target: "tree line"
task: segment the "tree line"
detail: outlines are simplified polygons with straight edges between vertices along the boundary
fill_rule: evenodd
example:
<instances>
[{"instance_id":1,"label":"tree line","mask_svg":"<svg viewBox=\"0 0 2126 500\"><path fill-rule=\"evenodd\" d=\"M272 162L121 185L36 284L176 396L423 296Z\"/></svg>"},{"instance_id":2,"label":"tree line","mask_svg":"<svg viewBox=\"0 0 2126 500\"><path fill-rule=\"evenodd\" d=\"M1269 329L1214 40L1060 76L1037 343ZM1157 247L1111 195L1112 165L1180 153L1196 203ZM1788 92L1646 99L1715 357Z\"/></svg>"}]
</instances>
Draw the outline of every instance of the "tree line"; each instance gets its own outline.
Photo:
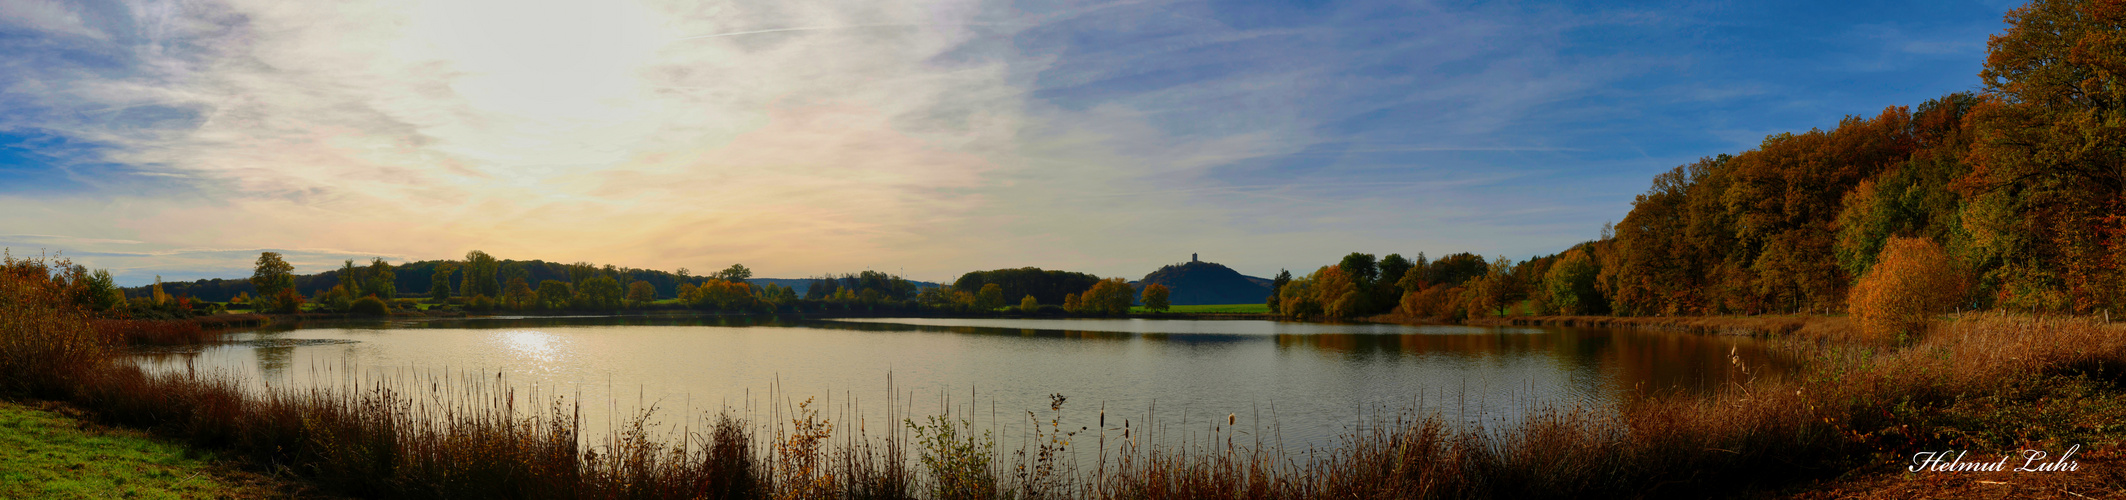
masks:
<instances>
[{"instance_id":1,"label":"tree line","mask_svg":"<svg viewBox=\"0 0 2126 500\"><path fill-rule=\"evenodd\" d=\"M1603 229L1602 237L1560 253L1521 261L1457 254L1428 262L1421 256L1400 277L1393 275L1404 263L1394 254L1368 266L1369 254L1354 254L1298 279L1280 274L1272 305L1285 315L1339 318L1391 312L1446 319L1502 314L1512 306L1534 313L1651 315L1817 313L1853 310L1863 281L1893 253L1933 265L1893 267L1899 272L1940 274L1922 280L1952 291L1928 307L2092 314L2126 306L2126 114L2126 35L2126 7L2118 2L2040 0L2008 13L2009 29L1989 40L1981 92L1951 93L1910 108L1894 105L1873 116L1849 116L1832 129L1770 135L1756 149L1702 159L1657 175L1621 222Z\"/></svg>"}]
</instances>

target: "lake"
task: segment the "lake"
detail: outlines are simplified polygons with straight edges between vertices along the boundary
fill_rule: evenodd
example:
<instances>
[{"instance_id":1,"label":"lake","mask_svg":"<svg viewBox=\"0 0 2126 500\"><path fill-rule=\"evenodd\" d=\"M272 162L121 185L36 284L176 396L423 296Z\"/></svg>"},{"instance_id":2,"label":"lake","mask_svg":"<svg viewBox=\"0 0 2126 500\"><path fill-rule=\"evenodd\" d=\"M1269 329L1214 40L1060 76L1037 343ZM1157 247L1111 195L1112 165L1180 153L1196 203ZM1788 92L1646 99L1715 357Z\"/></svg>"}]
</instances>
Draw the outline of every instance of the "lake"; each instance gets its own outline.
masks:
<instances>
[{"instance_id":1,"label":"lake","mask_svg":"<svg viewBox=\"0 0 2126 500\"><path fill-rule=\"evenodd\" d=\"M1650 391L1704 391L1742 376L1729 359L1732 352L1759 378L1780 376L1791 364L1763 342L1747 338L1588 328L1422 326L1224 320L1076 319L882 319L800 320L761 318L584 317L497 317L493 318L380 322L232 333L225 343L144 354L138 359L150 369L221 371L257 386L296 387L385 379L424 386L437 380L501 380L534 401L560 395L582 403L587 430L599 434L615 420L654 404L661 423L699 426L696 416L726 408L761 422L786 421L793 405L808 398L842 429L876 432L905 418L949 412L997 432L999 444L1012 450L1033 424L1060 417L1064 429L1095 426L1104 407L1108 427L1133 426L1172 436L1198 435L1232 417L1238 435L1295 448L1327 446L1366 417L1406 411L1437 412L1463 425L1498 426L1541 404L1605 407ZM1061 412L1051 412L1051 393L1068 398Z\"/></svg>"}]
</instances>

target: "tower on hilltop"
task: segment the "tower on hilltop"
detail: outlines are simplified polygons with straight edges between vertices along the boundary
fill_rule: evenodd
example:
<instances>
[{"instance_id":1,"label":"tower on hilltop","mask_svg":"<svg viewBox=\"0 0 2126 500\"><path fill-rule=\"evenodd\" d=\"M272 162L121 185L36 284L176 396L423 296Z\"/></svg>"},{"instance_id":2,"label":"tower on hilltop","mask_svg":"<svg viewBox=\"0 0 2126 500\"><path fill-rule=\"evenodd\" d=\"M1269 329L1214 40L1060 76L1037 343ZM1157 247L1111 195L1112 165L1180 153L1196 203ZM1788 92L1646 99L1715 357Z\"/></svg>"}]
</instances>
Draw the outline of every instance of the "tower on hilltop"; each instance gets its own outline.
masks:
<instances>
[{"instance_id":1,"label":"tower on hilltop","mask_svg":"<svg viewBox=\"0 0 2126 500\"><path fill-rule=\"evenodd\" d=\"M1198 259L1198 254L1192 252L1191 257L1191 261L1189 262L1200 262Z\"/></svg>"}]
</instances>

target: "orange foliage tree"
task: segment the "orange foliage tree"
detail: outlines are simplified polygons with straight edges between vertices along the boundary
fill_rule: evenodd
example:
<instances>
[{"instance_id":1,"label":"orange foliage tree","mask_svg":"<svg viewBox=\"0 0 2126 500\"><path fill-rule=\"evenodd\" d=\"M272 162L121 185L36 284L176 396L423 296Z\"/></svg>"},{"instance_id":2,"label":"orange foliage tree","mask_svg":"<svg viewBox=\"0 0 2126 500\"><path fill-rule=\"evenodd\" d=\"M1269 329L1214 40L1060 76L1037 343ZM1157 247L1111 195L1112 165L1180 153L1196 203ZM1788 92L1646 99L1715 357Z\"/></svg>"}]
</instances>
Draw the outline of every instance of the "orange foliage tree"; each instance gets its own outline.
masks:
<instances>
[{"instance_id":1,"label":"orange foliage tree","mask_svg":"<svg viewBox=\"0 0 2126 500\"><path fill-rule=\"evenodd\" d=\"M638 307L656 300L656 293L654 285L645 281L637 280L631 282L628 286L628 291L626 297L627 301L631 304Z\"/></svg>"},{"instance_id":2,"label":"orange foliage tree","mask_svg":"<svg viewBox=\"0 0 2126 500\"><path fill-rule=\"evenodd\" d=\"M1954 262L1939 245L1927 239L1899 237L1889 239L1875 263L1854 286L1848 299L1848 308L1865 338L1886 339L1908 334L1917 334L1924 328L1929 316L1954 308L1963 296L1964 283Z\"/></svg>"},{"instance_id":3,"label":"orange foliage tree","mask_svg":"<svg viewBox=\"0 0 2126 500\"><path fill-rule=\"evenodd\" d=\"M1119 315L1126 314L1135 300L1135 290L1122 278L1110 278L1096 283L1079 298L1081 311L1090 313Z\"/></svg>"}]
</instances>

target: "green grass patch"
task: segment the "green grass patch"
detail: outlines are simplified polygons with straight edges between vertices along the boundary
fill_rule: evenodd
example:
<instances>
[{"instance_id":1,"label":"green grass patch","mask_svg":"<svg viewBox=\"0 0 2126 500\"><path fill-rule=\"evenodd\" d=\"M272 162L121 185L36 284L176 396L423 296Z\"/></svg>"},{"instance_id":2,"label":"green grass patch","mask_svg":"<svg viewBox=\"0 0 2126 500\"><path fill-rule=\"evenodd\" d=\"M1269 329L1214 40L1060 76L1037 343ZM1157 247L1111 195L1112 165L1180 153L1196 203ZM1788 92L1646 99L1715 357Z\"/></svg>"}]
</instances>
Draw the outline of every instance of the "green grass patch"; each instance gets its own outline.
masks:
<instances>
[{"instance_id":1,"label":"green grass patch","mask_svg":"<svg viewBox=\"0 0 2126 500\"><path fill-rule=\"evenodd\" d=\"M134 432L85 430L74 420L49 411L0 400L0 498L130 498L161 499L253 497L273 496L272 492L232 485L214 473L210 463L196 457L189 457L185 447L156 440Z\"/></svg>"},{"instance_id":2,"label":"green grass patch","mask_svg":"<svg viewBox=\"0 0 2126 500\"><path fill-rule=\"evenodd\" d=\"M1265 314L1269 312L1266 304L1231 304L1209 305L1180 305L1170 306L1168 313L1220 313L1243 314ZM1135 306L1131 308L1131 313L1150 313L1151 311L1141 306Z\"/></svg>"}]
</instances>

